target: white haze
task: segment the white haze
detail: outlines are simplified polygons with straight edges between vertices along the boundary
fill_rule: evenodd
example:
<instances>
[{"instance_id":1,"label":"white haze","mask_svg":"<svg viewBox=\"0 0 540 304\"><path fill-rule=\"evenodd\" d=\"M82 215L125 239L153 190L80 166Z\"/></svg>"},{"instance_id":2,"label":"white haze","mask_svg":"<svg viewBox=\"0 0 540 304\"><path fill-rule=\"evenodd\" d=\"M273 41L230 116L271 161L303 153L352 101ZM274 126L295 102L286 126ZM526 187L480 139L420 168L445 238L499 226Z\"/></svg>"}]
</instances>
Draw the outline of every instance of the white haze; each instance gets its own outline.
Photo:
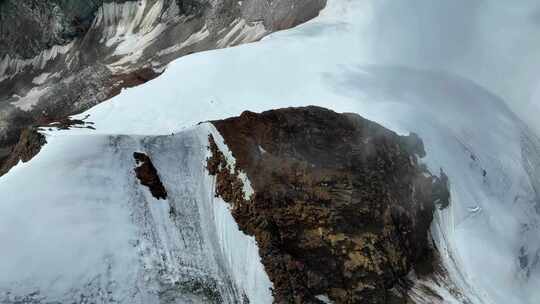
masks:
<instances>
[{"instance_id":1,"label":"white haze","mask_svg":"<svg viewBox=\"0 0 540 304\"><path fill-rule=\"evenodd\" d=\"M370 48L379 64L396 64L429 69L439 69L458 74L474 81L504 99L511 109L534 127L536 131L540 131L540 120L538 116L540 108L540 2L532 0L503 1L499 0L461 0L441 1L425 0L405 1L386 0L372 2L373 13Z\"/></svg>"}]
</instances>

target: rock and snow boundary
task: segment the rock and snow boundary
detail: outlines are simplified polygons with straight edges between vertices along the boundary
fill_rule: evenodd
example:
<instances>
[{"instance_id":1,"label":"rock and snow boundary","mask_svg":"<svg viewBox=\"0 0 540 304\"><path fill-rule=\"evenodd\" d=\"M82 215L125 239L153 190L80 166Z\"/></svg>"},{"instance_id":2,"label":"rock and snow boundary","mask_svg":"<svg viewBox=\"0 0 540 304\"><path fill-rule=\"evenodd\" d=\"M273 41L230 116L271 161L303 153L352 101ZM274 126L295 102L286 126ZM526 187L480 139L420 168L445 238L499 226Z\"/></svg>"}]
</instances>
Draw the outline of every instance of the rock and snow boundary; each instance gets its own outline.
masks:
<instances>
[{"instance_id":1,"label":"rock and snow boundary","mask_svg":"<svg viewBox=\"0 0 540 304\"><path fill-rule=\"evenodd\" d=\"M538 204L540 145L535 134L505 107L503 99L469 79L450 73L403 66L402 60L396 66L380 60L369 51L373 7L371 1L331 1L320 17L293 30L271 35L258 44L188 56L171 64L166 72L156 80L126 91L106 103L100 104L87 112L96 123L96 130L61 131L47 138L48 164L44 159L17 166L14 171L25 171L0 179L0 200L2 204L2 225L12 224L20 231L30 232L24 242L15 242L4 233L1 240L24 249L18 252L27 259L12 258L13 249L6 246L4 259L27 266L32 263L33 252L23 248L34 246L43 254L47 246L32 236L32 228L24 225L30 222L35 227L54 227L49 223L64 223L64 217L50 215L51 209L61 211L60 206L31 203L68 197L77 203L82 193L90 199L92 191L73 191L81 189L61 177L74 174L88 180L88 171L97 174L108 172L84 156L99 146L100 139L126 134L162 135L181 131L201 121L236 116L247 109L256 112L291 106L319 105L341 112L357 113L402 134L417 133L424 141L427 154L425 161L432 173L443 167L452 182L452 204L448 209L437 211L432 231L433 237L452 282L467 299L454 299L453 303L535 303L539 296L540 270L536 261L540 251ZM444 299L425 297L425 302L450 302L453 297L446 288L447 282L426 282L440 289ZM78 163L86 162L94 168L78 171L66 156L79 153ZM43 238L54 236L55 229L40 229ZM75 204L70 211L84 210L93 204ZM63 192L49 193L58 186L61 179ZM67 234L68 242L89 237L73 239ZM2 274L16 269L3 268ZM106 202L101 196L93 201ZM18 189L17 194L5 189ZM53 252L64 258L63 252ZM97 185L101 180L91 179ZM15 188L14 182L22 184Z\"/></svg>"},{"instance_id":2,"label":"rock and snow boundary","mask_svg":"<svg viewBox=\"0 0 540 304\"><path fill-rule=\"evenodd\" d=\"M246 113L242 118L201 124L180 132L162 136L88 135L61 136L70 130L47 132L48 143L31 163L21 163L1 179L0 190L6 203L0 204L0 235L7 249L0 267L7 275L0 282L0 300L6 303L24 301L65 303L79 298L102 303L265 303L299 301L303 303L323 303L326 298L338 303L364 300L382 304L389 298L407 298L407 272L423 264L430 269L431 256L427 236L434 209L436 179L417 165L415 153L424 155L422 145L415 136L403 137L356 116L342 115L317 107L267 111L260 115ZM404 184L390 187L380 183L386 175L399 173L394 179ZM31 214L31 221L17 212L19 205L40 212ZM266 160L257 165L260 175L254 175L252 157L260 154ZM366 166L365 172L359 167L350 172L340 166L350 162L355 166ZM256 179L259 192L255 192L247 173ZM60 166L54 159L60 151L64 156ZM390 274L394 283L386 290L386 278ZM270 167L276 160L284 165L282 169ZM240 153L239 147L244 147L255 154ZM29 185L37 185L31 192L23 190ZM267 183L273 184L272 189L260 188ZM246 128L261 131L247 134ZM379 224L385 229L373 233ZM285 188L291 196L281 196ZM359 188L371 193L361 195ZM394 198L387 200L384 191ZM378 176L378 169L387 172Z\"/></svg>"},{"instance_id":3,"label":"rock and snow boundary","mask_svg":"<svg viewBox=\"0 0 540 304\"><path fill-rule=\"evenodd\" d=\"M446 179L433 176L419 161L419 156L426 156L422 141L415 135L401 136L377 124L354 114L339 114L324 108L312 106L271 110L259 114L247 111L236 117L211 122L219 131L228 147L224 153L213 136L209 136L211 156L207 165L209 172L217 178L216 193L231 206L231 213L243 232L256 237L266 271L274 285L273 292L275 303L323 303L321 299L324 295L335 303L373 303L406 302L413 282L407 275L413 271L425 278L433 276L436 268L440 268L438 256L432 247L428 232L436 208L446 208L449 204L449 193ZM249 196L245 196L246 181L248 189L254 189Z\"/></svg>"},{"instance_id":4,"label":"rock and snow boundary","mask_svg":"<svg viewBox=\"0 0 540 304\"><path fill-rule=\"evenodd\" d=\"M48 145L29 163L21 163L3 177L0 186L0 237L3 249L3 257L0 261L0 303L37 303L87 301L101 303L245 303L243 299L249 299L250 303L272 303L271 284L261 263L255 239L242 234L222 199L214 196L215 179L205 170L209 134L220 136L210 124L204 124L176 134L165 136L61 136L55 131L47 133ZM138 165L132 156L135 151L148 154L167 193L167 198L158 199L136 178L134 170ZM64 155L62 164L55 163L56 155ZM27 212L20 212L21 205Z\"/></svg>"}]
</instances>

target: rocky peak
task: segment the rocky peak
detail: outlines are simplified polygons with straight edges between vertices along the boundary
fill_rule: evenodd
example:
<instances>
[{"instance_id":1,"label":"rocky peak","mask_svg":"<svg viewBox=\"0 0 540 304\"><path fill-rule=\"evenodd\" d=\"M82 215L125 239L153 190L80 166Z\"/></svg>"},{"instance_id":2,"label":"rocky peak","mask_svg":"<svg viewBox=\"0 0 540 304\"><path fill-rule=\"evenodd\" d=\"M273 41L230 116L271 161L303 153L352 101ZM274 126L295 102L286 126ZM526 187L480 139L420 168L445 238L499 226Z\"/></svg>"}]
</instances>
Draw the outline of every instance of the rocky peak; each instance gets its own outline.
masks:
<instances>
[{"instance_id":1,"label":"rocky peak","mask_svg":"<svg viewBox=\"0 0 540 304\"><path fill-rule=\"evenodd\" d=\"M260 248L263 263L274 285L275 303L323 303L321 299L327 297L335 303L407 303L407 293L410 286L407 276L411 271L424 275L432 272L436 254L431 246L428 231L433 218L435 201L449 198L440 198L436 187L447 189L447 182L429 173L419 162L418 155L424 154L421 142L417 135L401 136L375 123L353 114L340 114L318 107L276 109L261 113L245 112L239 117L213 122L236 159L236 168L230 168L211 136L209 140L211 155L207 163L209 172L216 177L216 194L232 205L232 212L241 229L247 234L255 236ZM255 192L249 200L242 195L243 183L238 175L245 171Z\"/></svg>"}]
</instances>

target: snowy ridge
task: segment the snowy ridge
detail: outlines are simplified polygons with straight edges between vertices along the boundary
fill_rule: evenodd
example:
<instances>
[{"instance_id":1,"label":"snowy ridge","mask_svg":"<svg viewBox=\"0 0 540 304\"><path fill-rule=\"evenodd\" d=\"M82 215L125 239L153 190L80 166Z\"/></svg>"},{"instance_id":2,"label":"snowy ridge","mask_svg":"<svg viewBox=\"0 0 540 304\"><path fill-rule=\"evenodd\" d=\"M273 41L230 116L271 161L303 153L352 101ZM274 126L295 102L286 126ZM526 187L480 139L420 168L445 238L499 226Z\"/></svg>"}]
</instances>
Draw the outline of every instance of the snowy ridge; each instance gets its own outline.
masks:
<instances>
[{"instance_id":1,"label":"snowy ridge","mask_svg":"<svg viewBox=\"0 0 540 304\"><path fill-rule=\"evenodd\" d=\"M441 288L456 288L470 303L532 303L540 296L535 286L540 278L536 270L528 277L521 276L520 248L527 243L533 254L538 242L538 214L535 209L537 198L533 185L538 185L537 177L529 173L523 163L538 163L539 155L529 154L527 162L523 160L522 136L537 138L506 107L501 99L468 79L447 73L409 67L378 64L377 59L369 50L370 21L373 11L368 1L332 1L318 19L291 30L273 34L258 44L194 55L178 60L157 80L126 91L111 101L100 105L87 112L97 124L97 133L125 133L165 134L204 121L235 116L246 110L258 112L270 109L290 106L319 105L341 112L354 112L403 134L414 131L424 140L428 156L424 160L433 173L443 168L451 180L452 206L437 213L432 232L451 282L440 284ZM440 294L454 294L449 290ZM144 101L155 100L151 105Z\"/></svg>"},{"instance_id":2,"label":"snowy ridge","mask_svg":"<svg viewBox=\"0 0 540 304\"><path fill-rule=\"evenodd\" d=\"M119 208L122 212L106 212L94 218L109 231L108 225L121 225L110 238L94 234L92 229L67 240L75 248L89 249L81 240L94 240L103 237L111 242L137 237L139 232L129 221L126 209L119 205L132 190L139 196L129 202L138 202L145 194L131 189L137 185L124 182L133 164L127 163L134 149L144 151L151 157L168 190L176 191L168 202L181 215L175 221L165 220L167 205L162 202L138 213L152 228L154 220L164 227L144 243L150 254L144 255L153 269L143 277L151 279L161 269L167 269L159 282L174 282L185 273L203 273L216 280L223 294L233 297L242 292L254 294L250 285L242 286L247 278L253 278L257 266L250 266L226 279L224 268L238 264L234 256L221 255L236 237L224 231L235 231L225 210L204 211L215 215L215 223L204 225L191 220L198 217L207 222L211 216L202 216L196 198L211 198L212 184L202 173L207 132L194 134L190 127L200 122L239 115L244 110L259 111L290 106L319 105L341 112L354 112L400 133L416 132L424 140L427 156L423 160L432 172L444 169L451 183L452 200L449 208L437 211L431 234L440 252L446 277L418 282L416 287L428 286L439 295L434 297L416 289L418 303L535 304L540 296L540 267L534 263L540 236L539 215L537 211L540 157L537 152L538 137L505 107L504 101L470 79L441 71L381 62L369 47L375 34L371 28L374 6L370 1L336 1L329 1L328 7L319 18L292 30L271 35L258 44L188 56L174 62L161 77L144 85L124 91L121 95L86 112L98 130L56 131L42 153L29 164L21 164L0 180L0 228L1 238L10 242L5 259L0 261L0 273L15 273L21 278L0 276L2 286L23 282L36 272L39 282L18 287L45 284L52 278L43 276L61 273L80 286L92 280L74 280L80 273L97 275L95 267L90 270L44 269L49 265L59 265L55 258L59 250L38 242L44 240L60 245L58 231L34 231L35 227L48 227L50 222L65 224L68 212L95 214L89 202L118 202L102 205ZM137 258L124 242L118 242L127 255L120 260L115 252L123 252L116 247L111 257L111 277L116 287L113 296L128 296L123 286L141 286L132 283L136 275L131 267L128 273L113 270ZM177 239L172 224L188 228L190 254L182 255L184 243L166 241ZM86 256L81 267L99 263L109 248L92 248L97 255ZM216 226L229 228L213 235L215 242L196 243L212 233L197 231L198 226L211 230ZM214 246L211 252L220 258L202 260L200 246ZM39 237L13 239L10 234L21 229ZM252 241L243 241L240 251L254 257ZM127 154L116 158L104 158L103 150ZM43 263L32 262L36 254L30 247L41 250L37 256L47 260ZM32 227L19 206L29 207ZM155 301L155 294L141 287L141 292ZM522 266L523 248L527 250L526 270ZM27 272L14 268L10 265L24 265ZM63 203L66 199L80 203L74 206ZM110 137L119 142L109 146L106 142ZM65 189L61 191L44 193L44 189ZM254 280L267 287L261 276ZM104 184L98 176L112 181ZM122 191L102 191L111 187ZM163 153L164 147L170 147L169 153ZM173 132L182 132L172 136L164 136ZM164 287L155 285L153 291ZM78 188L88 184L90 188Z\"/></svg>"},{"instance_id":3,"label":"snowy ridge","mask_svg":"<svg viewBox=\"0 0 540 304\"><path fill-rule=\"evenodd\" d=\"M214 197L214 177L209 176L205 168L209 133L220 136L211 125L206 124L174 135L153 137L133 136L61 136L55 131L48 135L48 144L30 166L24 163L2 178L0 186L1 199L0 236L6 249L0 264L0 269L4 275L0 276L0 303L11 303L32 299L32 303L71 302L83 298L90 302L107 303L198 303L203 302L242 303L244 295L253 303L272 303L271 284L260 261L256 241L240 232L225 203L219 198ZM157 200L135 179L133 171L136 165L132 155L136 150L150 155L169 194L168 200ZM31 215L32 226L23 225L28 221L27 214L19 212L19 205L39 212ZM56 167L55 157L60 152L67 153L62 166ZM22 189L29 185L39 185L34 191L26 192Z\"/></svg>"},{"instance_id":4,"label":"snowy ridge","mask_svg":"<svg viewBox=\"0 0 540 304\"><path fill-rule=\"evenodd\" d=\"M10 105L1 111L3 119L11 122L18 110L29 112L36 109L36 104L45 109L52 107L57 103L67 103L66 113L79 112L115 94L117 87L130 82L135 77L135 82L148 79L149 75L161 73L171 60L190 53L219 48L257 41L270 32L261 21L245 21L251 17L238 11L236 16L220 14L219 10L230 5L232 10L235 6L234 2L220 1L212 1L211 5L189 15L180 12L174 0L119 1L104 2L98 9L90 27L84 36L76 37L71 43L61 46L55 46L30 59L23 60L6 56L0 59L0 84L6 88L0 94L0 98ZM132 75L141 72L148 76L140 77ZM0 129L0 133L8 133L10 129ZM11 128L17 128L17 122L13 122ZM65 80L58 81L61 76Z\"/></svg>"}]
</instances>

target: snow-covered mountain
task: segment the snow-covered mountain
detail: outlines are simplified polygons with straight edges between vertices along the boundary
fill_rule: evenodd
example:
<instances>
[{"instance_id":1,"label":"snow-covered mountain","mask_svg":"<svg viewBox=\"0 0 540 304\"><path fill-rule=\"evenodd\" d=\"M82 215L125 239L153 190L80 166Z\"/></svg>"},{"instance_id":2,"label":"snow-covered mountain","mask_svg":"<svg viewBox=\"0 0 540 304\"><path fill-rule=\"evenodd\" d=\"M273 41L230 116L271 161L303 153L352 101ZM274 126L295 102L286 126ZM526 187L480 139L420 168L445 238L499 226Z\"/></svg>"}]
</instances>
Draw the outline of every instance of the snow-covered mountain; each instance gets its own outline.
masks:
<instances>
[{"instance_id":1,"label":"snow-covered mountain","mask_svg":"<svg viewBox=\"0 0 540 304\"><path fill-rule=\"evenodd\" d=\"M242 299L247 297L254 303L271 303L270 282L259 261L258 250L254 239L241 233L224 203L213 195L213 180L205 171L204 164L207 153L207 132L214 131L203 126L174 136L145 137L141 136L86 136L51 139L50 143L27 168L33 172L29 178L17 168L3 179L1 184L3 217L0 238L4 244L0 283L0 303L244 303ZM134 174L135 161L132 155L135 150L149 153L170 195L168 200L157 200L143 187L139 186ZM56 156L66 153L70 155L61 166L57 163ZM21 191L24 184L33 189L16 196L11 196L12 191ZM19 212L22 203L27 212ZM174 206L176 212L172 216L170 206Z\"/></svg>"},{"instance_id":2,"label":"snow-covered mountain","mask_svg":"<svg viewBox=\"0 0 540 304\"><path fill-rule=\"evenodd\" d=\"M0 297L5 302L38 303L52 301L86 303L79 290L92 291L91 296L96 302L185 303L213 302L218 296L225 302L240 302L244 293L252 304L272 302L268 287L272 285L260 262L256 242L239 231L225 204L214 204L212 180L204 171L206 136L209 132L220 138L209 125L200 122L236 116L246 110L257 112L291 106L319 105L340 112L357 113L401 134L416 133L423 139L427 156L422 159L432 173L443 169L450 181L451 203L448 208L436 211L430 232L441 259L442 271L428 278L411 277L415 284L410 293L416 303L536 303L540 297L540 240L539 236L540 142L537 135L510 110L502 99L468 78L441 70L379 62L369 48L367 37L373 34L371 1L330 1L320 17L293 29L273 34L254 44L190 55L172 62L161 76L143 85L125 90L111 100L96 106L77 117L93 122L95 129L50 130L45 132L48 143L32 161L20 164L0 179L0 239L5 249L0 265ZM138 187L133 172L135 150L150 154L166 188L173 192L181 212L171 220L164 200L156 200L143 188ZM175 286L159 285L171 278L185 279L192 288L179 290ZM211 292L197 284L201 278L216 285ZM194 270L205 269L203 277Z\"/></svg>"},{"instance_id":3,"label":"snow-covered mountain","mask_svg":"<svg viewBox=\"0 0 540 304\"><path fill-rule=\"evenodd\" d=\"M32 125L49 123L83 111L119 93L124 88L141 84L159 75L168 63L177 58L191 53L237 45L256 41L270 33L295 26L316 16L325 4L326 0L280 0L276 1L256 0L145 0L83 1L75 0L29 1L7 0L0 3L0 166L14 144L18 141L21 130Z\"/></svg>"}]
</instances>

